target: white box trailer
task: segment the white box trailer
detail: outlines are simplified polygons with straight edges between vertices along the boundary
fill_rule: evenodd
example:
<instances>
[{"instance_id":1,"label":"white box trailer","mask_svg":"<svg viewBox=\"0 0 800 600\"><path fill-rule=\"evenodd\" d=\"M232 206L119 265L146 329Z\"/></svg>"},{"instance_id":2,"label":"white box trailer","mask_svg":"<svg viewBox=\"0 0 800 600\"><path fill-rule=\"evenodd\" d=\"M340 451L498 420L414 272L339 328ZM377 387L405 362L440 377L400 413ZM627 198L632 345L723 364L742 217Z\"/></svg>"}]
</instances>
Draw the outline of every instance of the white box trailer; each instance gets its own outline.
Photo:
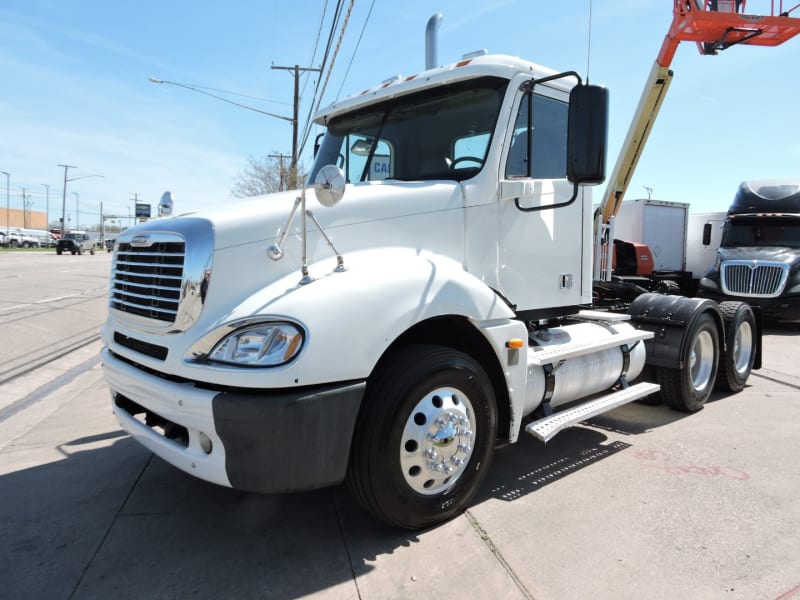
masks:
<instances>
[{"instance_id":1,"label":"white box trailer","mask_svg":"<svg viewBox=\"0 0 800 600\"><path fill-rule=\"evenodd\" d=\"M638 242L648 246L652 254L654 271L685 271L687 230L689 204L685 203L646 199L637 199L623 202L614 224L614 238L631 242Z\"/></svg>"},{"instance_id":2,"label":"white box trailer","mask_svg":"<svg viewBox=\"0 0 800 600\"><path fill-rule=\"evenodd\" d=\"M712 212L708 213L701 213L689 214L686 242L685 259L685 270L689 272L693 279L699 279L714 264L721 241L723 229L727 214L726 212Z\"/></svg>"}]
</instances>

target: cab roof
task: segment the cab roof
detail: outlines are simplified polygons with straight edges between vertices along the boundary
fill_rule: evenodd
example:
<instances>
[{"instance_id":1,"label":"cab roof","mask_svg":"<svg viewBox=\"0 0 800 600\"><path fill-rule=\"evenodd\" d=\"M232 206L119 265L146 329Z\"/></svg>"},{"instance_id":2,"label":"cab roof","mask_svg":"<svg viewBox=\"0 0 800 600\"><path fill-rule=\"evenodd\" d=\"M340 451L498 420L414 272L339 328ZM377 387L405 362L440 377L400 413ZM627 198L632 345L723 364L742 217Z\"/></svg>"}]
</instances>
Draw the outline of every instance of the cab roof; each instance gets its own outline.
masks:
<instances>
[{"instance_id":1,"label":"cab roof","mask_svg":"<svg viewBox=\"0 0 800 600\"><path fill-rule=\"evenodd\" d=\"M517 57L505 55L488 55L468 56L459 61L405 77L398 75L385 81L374 87L332 103L318 111L314 117L314 122L324 126L331 118L350 111L357 107L366 106L404 95L446 84L487 76L492 76L510 79L521 73L525 73L534 78L546 77L558 73L556 71ZM562 80L548 82L548 86L568 91L574 84L574 79L566 78Z\"/></svg>"}]
</instances>

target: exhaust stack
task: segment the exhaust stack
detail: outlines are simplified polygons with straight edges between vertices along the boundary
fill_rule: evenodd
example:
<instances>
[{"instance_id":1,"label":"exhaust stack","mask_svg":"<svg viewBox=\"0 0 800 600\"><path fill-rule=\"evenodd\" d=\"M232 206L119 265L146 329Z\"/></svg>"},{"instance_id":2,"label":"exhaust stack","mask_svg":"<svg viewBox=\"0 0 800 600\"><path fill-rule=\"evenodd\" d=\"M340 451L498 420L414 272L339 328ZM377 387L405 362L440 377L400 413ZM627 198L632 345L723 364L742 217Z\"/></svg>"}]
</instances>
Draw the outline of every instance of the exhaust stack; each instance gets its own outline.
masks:
<instances>
[{"instance_id":1,"label":"exhaust stack","mask_svg":"<svg viewBox=\"0 0 800 600\"><path fill-rule=\"evenodd\" d=\"M430 18L426 27L426 36L425 40L426 52L426 61L425 68L426 70L434 68L438 66L438 62L437 33L443 16L441 13L437 13Z\"/></svg>"}]
</instances>

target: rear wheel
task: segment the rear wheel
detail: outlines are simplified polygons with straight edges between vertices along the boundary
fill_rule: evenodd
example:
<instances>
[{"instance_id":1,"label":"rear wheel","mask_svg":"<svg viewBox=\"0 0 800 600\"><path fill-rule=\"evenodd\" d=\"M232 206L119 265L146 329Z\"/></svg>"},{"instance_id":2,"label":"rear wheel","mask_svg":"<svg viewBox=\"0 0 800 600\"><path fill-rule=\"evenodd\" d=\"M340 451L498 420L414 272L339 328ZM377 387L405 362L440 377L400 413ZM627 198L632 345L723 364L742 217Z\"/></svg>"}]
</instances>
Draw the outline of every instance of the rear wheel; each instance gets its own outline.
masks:
<instances>
[{"instance_id":1,"label":"rear wheel","mask_svg":"<svg viewBox=\"0 0 800 600\"><path fill-rule=\"evenodd\" d=\"M658 368L658 379L661 386L661 396L665 404L685 412L694 412L701 409L712 392L717 373L719 358L719 334L716 321L709 312L704 312L693 323L687 337L687 341L681 357L683 369L671 369L662 367Z\"/></svg>"},{"instance_id":2,"label":"rear wheel","mask_svg":"<svg viewBox=\"0 0 800 600\"><path fill-rule=\"evenodd\" d=\"M487 375L475 360L462 352L439 346L417 345L401 349L391 356L369 382L353 440L347 478L348 487L359 502L376 517L392 525L410 529L419 529L445 521L461 513L475 494L484 477L493 454L497 427L495 397Z\"/></svg>"},{"instance_id":3,"label":"rear wheel","mask_svg":"<svg viewBox=\"0 0 800 600\"><path fill-rule=\"evenodd\" d=\"M726 348L722 353L720 358L719 373L717 380L717 388L732 392L738 392L743 389L749 377L755 360L756 350L756 324L754 315L751 308L745 302L728 302L720 303L720 310L724 318L726 338Z\"/></svg>"}]
</instances>

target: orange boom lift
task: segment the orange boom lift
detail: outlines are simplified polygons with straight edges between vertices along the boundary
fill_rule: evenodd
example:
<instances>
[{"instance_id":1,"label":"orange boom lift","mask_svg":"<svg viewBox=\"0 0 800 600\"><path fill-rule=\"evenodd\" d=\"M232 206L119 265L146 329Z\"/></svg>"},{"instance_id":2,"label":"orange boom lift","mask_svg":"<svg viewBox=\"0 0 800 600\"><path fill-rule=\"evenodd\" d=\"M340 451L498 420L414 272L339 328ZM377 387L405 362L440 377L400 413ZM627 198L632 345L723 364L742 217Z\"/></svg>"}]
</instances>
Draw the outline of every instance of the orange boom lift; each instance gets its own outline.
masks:
<instances>
[{"instance_id":1,"label":"orange boom lift","mask_svg":"<svg viewBox=\"0 0 800 600\"><path fill-rule=\"evenodd\" d=\"M745 0L673 0L673 20L651 71L596 216L595 223L595 280L610 281L613 269L612 262L613 243L608 238L613 236L613 219L618 213L626 190L673 76L669 66L681 41L695 42L701 54L713 55L734 45L778 46L800 33L800 18L789 16L800 8L800 3L785 8L783 1L770 1L770 15L747 14Z\"/></svg>"}]
</instances>

